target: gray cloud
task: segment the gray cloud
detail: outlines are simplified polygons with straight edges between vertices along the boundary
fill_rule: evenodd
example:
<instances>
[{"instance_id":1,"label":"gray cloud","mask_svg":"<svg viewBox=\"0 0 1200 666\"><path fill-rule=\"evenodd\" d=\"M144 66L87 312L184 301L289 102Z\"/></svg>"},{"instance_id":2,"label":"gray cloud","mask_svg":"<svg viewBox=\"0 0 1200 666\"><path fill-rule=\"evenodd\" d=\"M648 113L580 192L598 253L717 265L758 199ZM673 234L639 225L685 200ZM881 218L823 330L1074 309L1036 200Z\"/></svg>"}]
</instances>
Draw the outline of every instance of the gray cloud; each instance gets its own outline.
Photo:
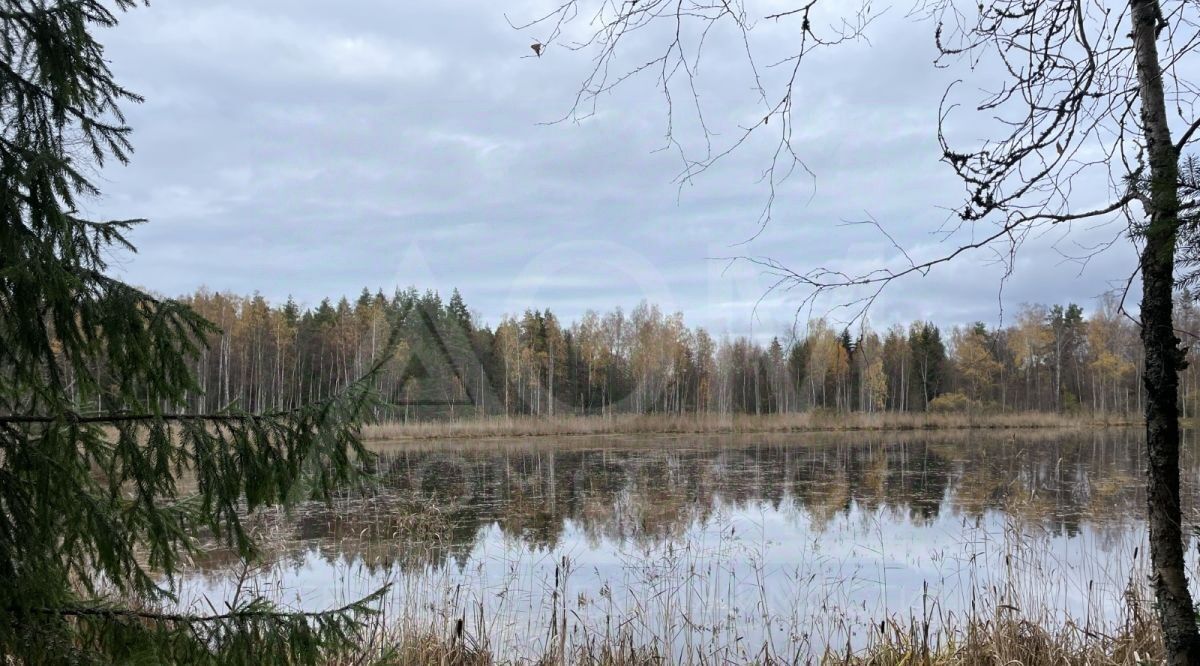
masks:
<instances>
[{"instance_id":1,"label":"gray cloud","mask_svg":"<svg viewBox=\"0 0 1200 666\"><path fill-rule=\"evenodd\" d=\"M131 166L105 170L106 199L93 205L97 214L151 218L133 237L141 252L120 262L126 279L174 295L202 286L313 302L372 286L460 287L469 303L489 320L525 307L552 307L563 319L651 297L718 331L777 333L791 322L796 301L781 293L758 302L770 280L751 265L728 266L713 258L741 254L769 256L797 269L820 265L863 267L898 261L894 247L864 227L839 227L840 221L873 215L913 255L930 256L945 249L934 235L961 189L939 157L935 136L937 101L955 73L933 68L932 26L892 16L873 27L871 44L852 44L813 60L802 75L796 142L815 179L799 173L778 190L774 220L755 237L767 191L758 179L775 145L769 136L756 137L698 180L677 190L678 154L665 149L666 108L651 79L634 80L601 99L596 115L580 123L541 124L567 112L587 66L587 54L551 48L542 59L528 57L530 36L510 29L502 12L516 18L535 16L544 3L411 3L287 1L185 3L175 0L132 12L104 37L117 74L148 101L128 111L138 149ZM1023 301L1088 301L1132 270L1132 252L1122 245L1081 269L1060 254L1114 234L1111 228L1030 240L1003 292L1007 308ZM998 268L982 253L954 266L894 286L871 312L876 324L923 316L947 323L999 319ZM699 89L710 126L724 143L761 113L736 36L719 34L710 40ZM784 25L763 24L757 43L767 52L784 52L793 36ZM677 107L676 133L689 149L702 148L695 119ZM623 55L634 62L651 51L642 45ZM974 140L970 123L955 127Z\"/></svg>"}]
</instances>

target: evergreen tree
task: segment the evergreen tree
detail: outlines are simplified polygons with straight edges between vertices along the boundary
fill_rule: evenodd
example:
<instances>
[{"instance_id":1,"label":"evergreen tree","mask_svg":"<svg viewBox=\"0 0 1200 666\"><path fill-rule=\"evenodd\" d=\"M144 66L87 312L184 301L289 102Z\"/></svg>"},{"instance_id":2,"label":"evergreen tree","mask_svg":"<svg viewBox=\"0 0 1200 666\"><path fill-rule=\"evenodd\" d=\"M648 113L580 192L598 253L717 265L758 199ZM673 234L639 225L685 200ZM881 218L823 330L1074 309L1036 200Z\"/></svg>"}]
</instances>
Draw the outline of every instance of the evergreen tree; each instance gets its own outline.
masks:
<instances>
[{"instance_id":1,"label":"evergreen tree","mask_svg":"<svg viewBox=\"0 0 1200 666\"><path fill-rule=\"evenodd\" d=\"M282 413L250 414L233 405L217 413L186 413L186 396L200 391L192 362L216 327L181 302L157 298L107 275L106 258L115 250L133 250L125 235L138 220L94 221L79 215L82 202L100 194L89 176L110 160L125 163L132 148L119 106L140 99L115 81L92 30L117 24L117 13L135 7L131 0L53 2L38 0L0 1L0 212L0 581L0 663L304 663L321 661L352 644L366 600L329 613L287 613L251 595L208 617L165 609L171 600L169 582L204 532L251 558L255 545L241 524L244 511L313 494L323 495L352 475L356 457L365 457L355 423L370 397L370 376L329 400Z\"/></svg>"},{"instance_id":2,"label":"evergreen tree","mask_svg":"<svg viewBox=\"0 0 1200 666\"><path fill-rule=\"evenodd\" d=\"M447 306L447 313L453 324L461 331L465 334L469 334L473 329L473 327L470 314L460 293L456 287L452 293L451 298Z\"/></svg>"},{"instance_id":3,"label":"evergreen tree","mask_svg":"<svg viewBox=\"0 0 1200 666\"><path fill-rule=\"evenodd\" d=\"M1052 307L1046 321L1052 337L1052 353L1054 365L1055 408L1061 410L1064 405L1064 393L1068 394L1072 402L1078 403L1078 395L1070 392L1064 384L1064 372L1069 364L1076 365L1075 359L1083 340L1085 324L1081 307L1073 303L1064 308L1058 304Z\"/></svg>"},{"instance_id":4,"label":"evergreen tree","mask_svg":"<svg viewBox=\"0 0 1200 666\"><path fill-rule=\"evenodd\" d=\"M929 403L941 393L946 357L945 348L941 338L940 330L930 322L922 322L914 325L910 332L909 343L915 371L912 376L916 387L913 398L918 399L922 409L926 409Z\"/></svg>"},{"instance_id":5,"label":"evergreen tree","mask_svg":"<svg viewBox=\"0 0 1200 666\"><path fill-rule=\"evenodd\" d=\"M789 351L788 362L788 369L796 397L796 407L799 408L803 403L801 398L807 394L804 384L808 375L808 367L811 351L808 338L804 338L792 344Z\"/></svg>"}]
</instances>

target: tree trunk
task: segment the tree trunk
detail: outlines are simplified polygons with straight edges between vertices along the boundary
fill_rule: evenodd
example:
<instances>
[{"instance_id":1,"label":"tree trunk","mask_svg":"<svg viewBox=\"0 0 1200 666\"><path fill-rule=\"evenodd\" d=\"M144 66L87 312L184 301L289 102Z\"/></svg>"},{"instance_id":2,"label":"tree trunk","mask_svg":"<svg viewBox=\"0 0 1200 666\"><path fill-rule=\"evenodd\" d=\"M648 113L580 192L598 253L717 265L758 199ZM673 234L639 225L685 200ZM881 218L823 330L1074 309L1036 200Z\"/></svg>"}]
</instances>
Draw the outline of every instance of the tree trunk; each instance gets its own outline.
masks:
<instances>
[{"instance_id":1,"label":"tree trunk","mask_svg":"<svg viewBox=\"0 0 1200 666\"><path fill-rule=\"evenodd\" d=\"M1167 653L1168 665L1200 664L1200 636L1185 571L1180 500L1178 386L1179 372L1183 366L1183 354L1173 330L1173 273L1178 226L1178 156L1171 141L1156 43L1162 16L1157 0L1130 0L1140 97L1142 124L1150 170L1148 221L1141 263L1143 294L1141 309L1141 335L1145 352L1144 366L1145 408L1148 462L1147 479L1148 521L1153 585Z\"/></svg>"},{"instance_id":2,"label":"tree trunk","mask_svg":"<svg viewBox=\"0 0 1200 666\"><path fill-rule=\"evenodd\" d=\"M1061 412L1061 366L1063 330L1055 330L1055 375L1054 386L1055 394L1052 403L1056 412ZM1066 325L1062 323L1061 318L1056 318L1057 324L1056 329L1061 329Z\"/></svg>"}]
</instances>

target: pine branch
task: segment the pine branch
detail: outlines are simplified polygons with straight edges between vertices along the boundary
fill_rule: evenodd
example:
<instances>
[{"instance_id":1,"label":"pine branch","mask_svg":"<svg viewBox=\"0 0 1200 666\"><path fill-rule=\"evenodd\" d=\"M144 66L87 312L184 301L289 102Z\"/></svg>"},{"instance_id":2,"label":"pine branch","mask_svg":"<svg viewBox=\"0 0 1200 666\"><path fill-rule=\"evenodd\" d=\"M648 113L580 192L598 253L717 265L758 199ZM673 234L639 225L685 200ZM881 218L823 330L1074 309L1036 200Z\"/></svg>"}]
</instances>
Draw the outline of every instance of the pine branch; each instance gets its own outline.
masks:
<instances>
[{"instance_id":1,"label":"pine branch","mask_svg":"<svg viewBox=\"0 0 1200 666\"><path fill-rule=\"evenodd\" d=\"M231 620L304 620L326 618L354 613L374 613L368 604L379 599L390 589L390 585L385 585L367 596L336 608L320 611L275 611L262 609L254 610L255 602L247 604L247 610L234 610L226 613L210 615L198 615L145 611L126 608L90 606L55 608L7 609L8 613L27 612L68 617L99 617L115 619L131 619L180 624L198 624L224 622Z\"/></svg>"},{"instance_id":2,"label":"pine branch","mask_svg":"<svg viewBox=\"0 0 1200 666\"><path fill-rule=\"evenodd\" d=\"M133 414L119 413L84 416L70 412L60 416L32 415L18 415L0 416L0 423L15 424L59 423L72 424L111 424L154 421L173 422L188 422L192 421L211 422L236 422L259 421L289 417L300 412L302 407L291 410L267 413L224 414L174 413L159 414L149 413Z\"/></svg>"}]
</instances>

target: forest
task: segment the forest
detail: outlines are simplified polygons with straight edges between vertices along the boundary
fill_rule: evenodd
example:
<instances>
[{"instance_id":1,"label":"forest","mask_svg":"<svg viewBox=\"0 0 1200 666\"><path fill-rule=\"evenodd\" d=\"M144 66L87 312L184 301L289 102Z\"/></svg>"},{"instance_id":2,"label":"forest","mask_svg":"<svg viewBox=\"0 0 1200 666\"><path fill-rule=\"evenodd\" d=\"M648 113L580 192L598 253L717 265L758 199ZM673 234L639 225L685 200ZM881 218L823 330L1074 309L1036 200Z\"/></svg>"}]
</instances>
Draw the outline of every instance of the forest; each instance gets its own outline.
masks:
<instances>
[{"instance_id":1,"label":"forest","mask_svg":"<svg viewBox=\"0 0 1200 666\"><path fill-rule=\"evenodd\" d=\"M372 417L382 422L494 415L561 415L637 413L783 413L816 409L843 411L1043 411L1129 414L1142 410L1141 351L1137 329L1112 297L1099 298L1093 306L1027 304L1004 316L1005 326L943 326L923 320L876 330L868 324L846 329L819 318L766 340L716 336L644 301L630 311L588 312L576 322L564 322L547 308L504 317L492 326L473 314L456 289L446 301L438 292L409 287L390 294L364 289L356 299L323 300L315 307L301 307L292 299L276 305L257 294L247 297L201 289L182 300L218 326L194 362L201 391L186 397L196 412L231 406L250 411L286 409L337 393L361 375L384 348L394 326L402 327L401 341L376 383L384 401ZM1200 332L1200 308L1184 293L1176 314L1179 329L1189 338ZM1198 369L1189 367L1180 377L1184 416L1197 411Z\"/></svg>"}]
</instances>

